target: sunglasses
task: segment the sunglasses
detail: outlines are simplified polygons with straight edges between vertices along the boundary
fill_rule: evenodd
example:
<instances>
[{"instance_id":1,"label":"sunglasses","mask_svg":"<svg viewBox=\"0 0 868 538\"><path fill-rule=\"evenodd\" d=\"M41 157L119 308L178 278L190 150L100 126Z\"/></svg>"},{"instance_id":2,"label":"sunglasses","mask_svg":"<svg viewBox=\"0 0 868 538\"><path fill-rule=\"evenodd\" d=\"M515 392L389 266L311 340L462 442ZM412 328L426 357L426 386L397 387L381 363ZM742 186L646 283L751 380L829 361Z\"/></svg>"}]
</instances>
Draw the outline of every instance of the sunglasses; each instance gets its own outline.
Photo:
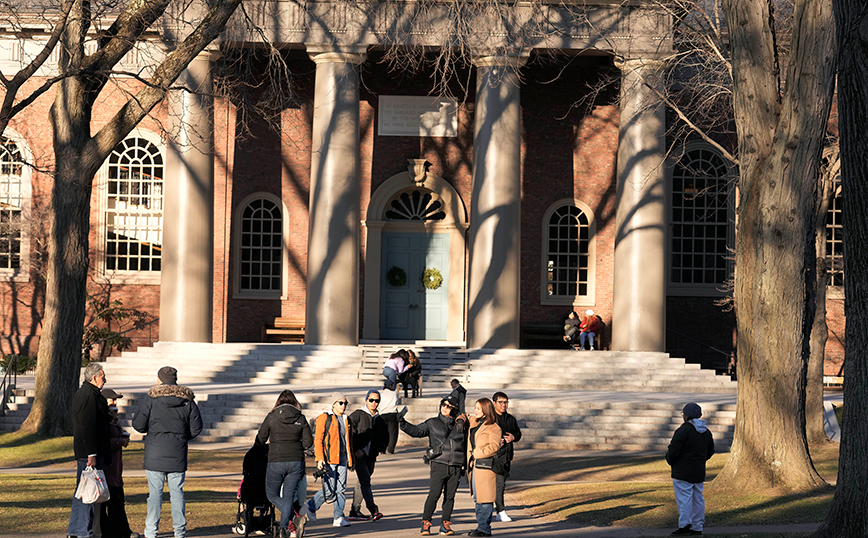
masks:
<instances>
[{"instance_id":1,"label":"sunglasses","mask_svg":"<svg viewBox=\"0 0 868 538\"><path fill-rule=\"evenodd\" d=\"M441 403L441 407L446 407L451 409L455 409L456 407L450 404L443 402L445 403Z\"/></svg>"},{"instance_id":2,"label":"sunglasses","mask_svg":"<svg viewBox=\"0 0 868 538\"><path fill-rule=\"evenodd\" d=\"M381 401L378 399L372 399L370 398L366 401L373 403L378 403Z\"/></svg>"},{"instance_id":3,"label":"sunglasses","mask_svg":"<svg viewBox=\"0 0 868 538\"><path fill-rule=\"evenodd\" d=\"M338 402L334 402L339 405L345 406L349 403L346 401L336 401Z\"/></svg>"}]
</instances>

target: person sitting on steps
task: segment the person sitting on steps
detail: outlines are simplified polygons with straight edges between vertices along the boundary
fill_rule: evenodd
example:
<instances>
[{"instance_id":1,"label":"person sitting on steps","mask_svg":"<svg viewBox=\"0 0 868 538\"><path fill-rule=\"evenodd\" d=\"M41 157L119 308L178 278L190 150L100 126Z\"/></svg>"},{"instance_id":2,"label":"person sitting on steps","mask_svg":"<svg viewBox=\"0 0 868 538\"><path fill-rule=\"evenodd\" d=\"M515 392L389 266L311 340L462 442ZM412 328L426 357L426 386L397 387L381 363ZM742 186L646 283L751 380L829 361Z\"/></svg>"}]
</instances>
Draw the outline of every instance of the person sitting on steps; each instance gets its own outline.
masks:
<instances>
[{"instance_id":1,"label":"person sitting on steps","mask_svg":"<svg viewBox=\"0 0 868 538\"><path fill-rule=\"evenodd\" d=\"M590 350L595 350L594 339L599 330L599 320L596 316L593 310L589 309L585 312L585 316L582 320L580 327L581 331L579 335L579 349L584 350L585 348L586 338L588 341Z\"/></svg>"}]
</instances>

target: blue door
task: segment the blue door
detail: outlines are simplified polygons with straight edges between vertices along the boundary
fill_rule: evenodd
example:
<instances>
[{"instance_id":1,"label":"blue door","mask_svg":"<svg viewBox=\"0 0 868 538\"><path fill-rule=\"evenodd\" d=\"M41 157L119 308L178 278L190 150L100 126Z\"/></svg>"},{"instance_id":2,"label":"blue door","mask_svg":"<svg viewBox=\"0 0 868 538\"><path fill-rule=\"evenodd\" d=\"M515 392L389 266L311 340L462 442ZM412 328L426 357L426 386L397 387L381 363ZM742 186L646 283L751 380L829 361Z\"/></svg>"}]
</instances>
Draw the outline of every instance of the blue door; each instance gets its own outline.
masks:
<instances>
[{"instance_id":1,"label":"blue door","mask_svg":"<svg viewBox=\"0 0 868 538\"><path fill-rule=\"evenodd\" d=\"M447 335L448 303L449 235L444 234L384 232L382 242L381 321L381 338L405 340L445 340ZM399 285L402 273L406 276L404 284ZM427 287L422 280L426 274L428 279Z\"/></svg>"}]
</instances>

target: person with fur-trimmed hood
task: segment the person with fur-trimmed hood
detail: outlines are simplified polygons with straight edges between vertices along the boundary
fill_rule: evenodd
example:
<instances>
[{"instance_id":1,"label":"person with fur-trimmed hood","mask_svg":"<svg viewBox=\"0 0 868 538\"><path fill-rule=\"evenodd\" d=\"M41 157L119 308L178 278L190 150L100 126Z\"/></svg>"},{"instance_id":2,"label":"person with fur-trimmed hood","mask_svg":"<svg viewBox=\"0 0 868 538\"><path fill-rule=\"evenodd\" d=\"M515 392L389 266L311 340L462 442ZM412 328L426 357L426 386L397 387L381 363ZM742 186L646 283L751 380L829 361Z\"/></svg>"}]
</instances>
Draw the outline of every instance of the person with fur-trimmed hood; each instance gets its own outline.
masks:
<instances>
[{"instance_id":1,"label":"person with fur-trimmed hood","mask_svg":"<svg viewBox=\"0 0 868 538\"><path fill-rule=\"evenodd\" d=\"M667 462L671 467L671 473L679 516L679 528L670 534L674 535L701 535L703 530L705 511L703 492L703 484L706 474L706 462L714 453L713 437L704 420L700 419L702 411L698 404L692 402L685 405L682 411L683 424L676 430L670 443L665 457Z\"/></svg>"},{"instance_id":2,"label":"person with fur-trimmed hood","mask_svg":"<svg viewBox=\"0 0 868 538\"><path fill-rule=\"evenodd\" d=\"M188 441L199 435L203 428L203 421L192 390L185 386L177 385L177 369L166 365L158 371L159 384L152 386L133 418L132 425L135 430L145 434L145 445L144 464L149 490L145 531L146 538L155 538L159 527L164 483L168 482L175 538L183 538L186 533L185 502L183 488L187 466Z\"/></svg>"}]
</instances>

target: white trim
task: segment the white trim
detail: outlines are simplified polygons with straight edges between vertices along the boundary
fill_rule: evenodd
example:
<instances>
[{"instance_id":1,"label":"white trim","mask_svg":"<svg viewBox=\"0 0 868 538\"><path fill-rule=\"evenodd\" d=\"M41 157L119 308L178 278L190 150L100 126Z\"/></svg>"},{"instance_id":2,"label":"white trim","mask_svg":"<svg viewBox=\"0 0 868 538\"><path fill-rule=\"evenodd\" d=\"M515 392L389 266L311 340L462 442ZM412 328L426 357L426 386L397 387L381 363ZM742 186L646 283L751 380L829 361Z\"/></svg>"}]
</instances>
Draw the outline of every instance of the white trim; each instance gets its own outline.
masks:
<instances>
[{"instance_id":1,"label":"white trim","mask_svg":"<svg viewBox=\"0 0 868 538\"><path fill-rule=\"evenodd\" d=\"M232 285L233 299L258 300L286 299L288 295L288 273L289 257L288 242L289 234L288 211L283 201L276 195L266 192L255 192L244 198L235 208L233 212L232 233ZM247 206L254 201L265 198L275 204L281 212L281 288L278 292L273 290L261 291L241 291L240 286L241 245L242 221L242 213Z\"/></svg>"},{"instance_id":2,"label":"white trim","mask_svg":"<svg viewBox=\"0 0 868 538\"><path fill-rule=\"evenodd\" d=\"M540 268L540 305L572 306L583 307L596 305L595 293L596 287L596 219L593 211L587 204L577 199L565 198L557 201L550 205L544 214L542 222ZM588 219L588 293L585 295L549 297L547 293L548 282L547 277L548 270L547 266L549 235L549 220L554 212L564 206L574 206L586 215Z\"/></svg>"},{"instance_id":3,"label":"white trim","mask_svg":"<svg viewBox=\"0 0 868 538\"><path fill-rule=\"evenodd\" d=\"M32 174L33 156L29 145L24 137L10 127L7 127L2 136L17 146L23 164L21 178L21 215L22 219L20 263L18 268L0 268L0 282L13 282L22 283L30 281L32 228L33 228L32 215Z\"/></svg>"}]
</instances>

